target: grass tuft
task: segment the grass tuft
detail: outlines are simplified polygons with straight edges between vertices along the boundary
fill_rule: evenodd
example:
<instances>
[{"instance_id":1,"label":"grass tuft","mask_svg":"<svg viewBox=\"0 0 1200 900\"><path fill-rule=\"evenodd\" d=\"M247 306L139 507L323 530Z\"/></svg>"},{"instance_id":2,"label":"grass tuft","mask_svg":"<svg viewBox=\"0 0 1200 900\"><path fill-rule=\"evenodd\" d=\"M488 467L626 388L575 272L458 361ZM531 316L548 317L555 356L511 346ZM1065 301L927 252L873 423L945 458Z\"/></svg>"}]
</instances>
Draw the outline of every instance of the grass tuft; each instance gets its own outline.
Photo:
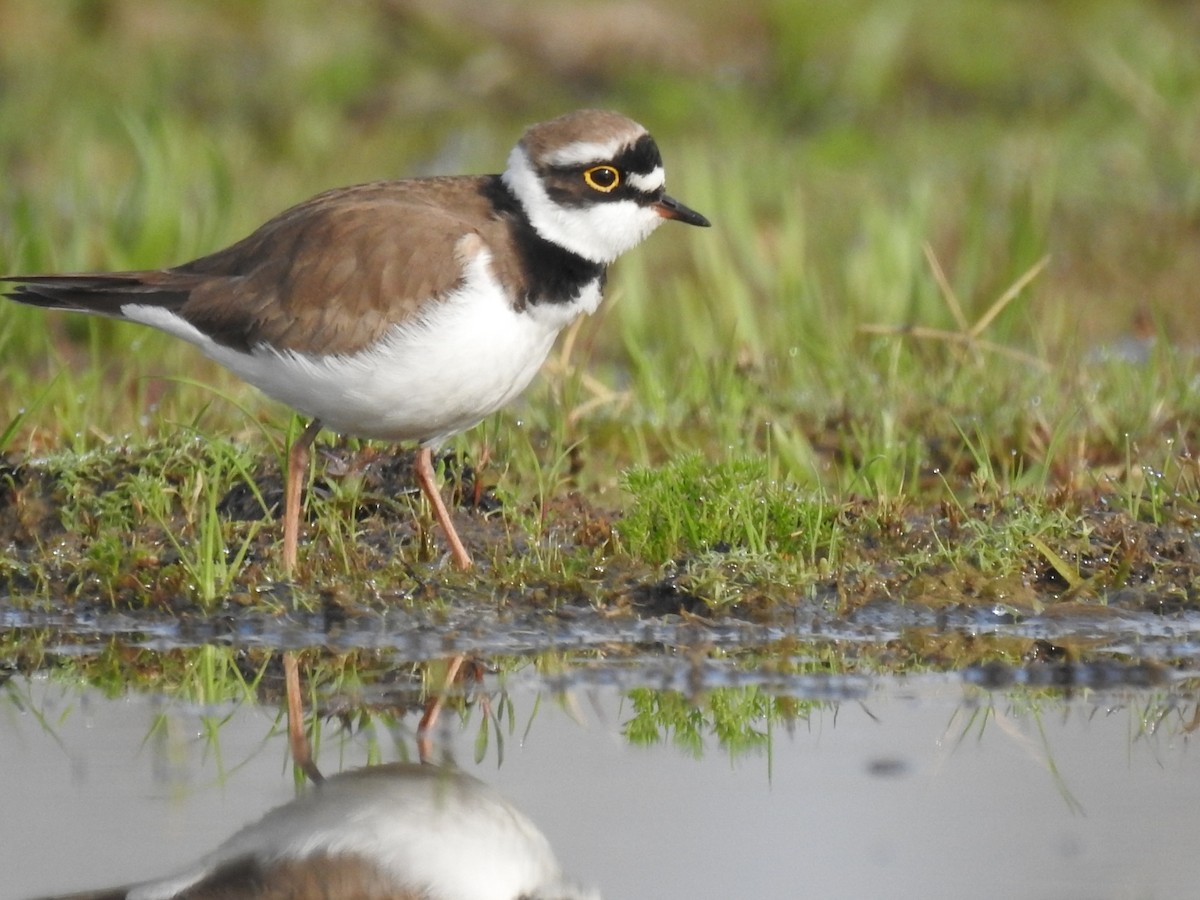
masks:
<instances>
[{"instance_id":1,"label":"grass tuft","mask_svg":"<svg viewBox=\"0 0 1200 900\"><path fill-rule=\"evenodd\" d=\"M634 500L617 528L627 553L661 563L681 555L736 549L755 555L802 555L811 562L828 550L832 518L825 498L805 495L789 484L771 478L764 457L738 457L710 464L696 453L682 455L662 466L633 468L626 473L622 484Z\"/></svg>"}]
</instances>

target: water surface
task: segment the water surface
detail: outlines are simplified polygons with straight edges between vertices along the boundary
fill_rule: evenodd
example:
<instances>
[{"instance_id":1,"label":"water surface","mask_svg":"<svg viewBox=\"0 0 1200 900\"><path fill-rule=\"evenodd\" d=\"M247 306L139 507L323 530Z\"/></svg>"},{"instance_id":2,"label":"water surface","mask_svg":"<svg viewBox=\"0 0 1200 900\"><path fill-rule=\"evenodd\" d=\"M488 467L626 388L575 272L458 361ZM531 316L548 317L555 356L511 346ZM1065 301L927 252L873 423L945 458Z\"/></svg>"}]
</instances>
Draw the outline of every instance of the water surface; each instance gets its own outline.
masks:
<instances>
[{"instance_id":1,"label":"water surface","mask_svg":"<svg viewBox=\"0 0 1200 900\"><path fill-rule=\"evenodd\" d=\"M542 675L532 665L501 679L491 675L481 690L503 723L480 746L481 703L443 717L434 752L501 789L545 830L568 872L611 897L1171 898L1195 895L1195 837L1200 819L1200 761L1190 739L1197 709L1188 683L1170 677L1151 687L1074 688L1074 695L1020 686L995 694L976 686L981 672L907 677L804 676L764 679L709 670L616 677L610 670ZM268 809L295 797L296 787L277 708L246 702L202 710L182 701L135 694L110 696L42 674L12 677L0 690L0 872L0 900L8 900L158 876L189 862ZM354 732L327 720L317 748L326 774L361 765L414 758L413 716L357 718Z\"/></svg>"}]
</instances>

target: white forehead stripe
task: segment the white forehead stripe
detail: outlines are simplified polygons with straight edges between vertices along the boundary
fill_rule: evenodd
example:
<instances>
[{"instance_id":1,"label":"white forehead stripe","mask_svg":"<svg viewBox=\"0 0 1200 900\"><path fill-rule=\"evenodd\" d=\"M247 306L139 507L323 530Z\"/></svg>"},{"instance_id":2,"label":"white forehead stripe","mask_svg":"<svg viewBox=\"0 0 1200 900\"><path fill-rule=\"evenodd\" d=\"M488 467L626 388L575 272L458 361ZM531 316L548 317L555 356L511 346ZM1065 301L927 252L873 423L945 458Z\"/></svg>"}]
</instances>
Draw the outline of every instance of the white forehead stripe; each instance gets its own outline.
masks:
<instances>
[{"instance_id":1,"label":"white forehead stripe","mask_svg":"<svg viewBox=\"0 0 1200 900\"><path fill-rule=\"evenodd\" d=\"M626 182L636 190L650 194L654 193L664 188L665 184L665 173L662 166L658 166L651 172L647 174L635 173L629 173L626 178Z\"/></svg>"},{"instance_id":2,"label":"white forehead stripe","mask_svg":"<svg viewBox=\"0 0 1200 900\"><path fill-rule=\"evenodd\" d=\"M626 138L620 138L605 142L580 141L571 143L547 155L544 162L552 166L571 166L610 161L615 158L619 151L630 143Z\"/></svg>"}]
</instances>

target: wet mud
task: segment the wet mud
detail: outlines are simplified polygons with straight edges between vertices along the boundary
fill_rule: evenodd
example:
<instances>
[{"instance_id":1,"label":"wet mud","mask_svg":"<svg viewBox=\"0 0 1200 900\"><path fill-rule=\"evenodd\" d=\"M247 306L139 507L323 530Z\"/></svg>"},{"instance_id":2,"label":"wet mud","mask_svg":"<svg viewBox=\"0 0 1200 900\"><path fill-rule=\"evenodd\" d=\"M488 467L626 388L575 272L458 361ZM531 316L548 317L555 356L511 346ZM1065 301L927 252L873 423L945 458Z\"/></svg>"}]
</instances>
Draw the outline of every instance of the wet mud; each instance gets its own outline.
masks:
<instances>
[{"instance_id":1,"label":"wet mud","mask_svg":"<svg viewBox=\"0 0 1200 900\"><path fill-rule=\"evenodd\" d=\"M1019 566L1001 579L971 563L897 566L921 548L952 545L982 521L1000 531L1008 517L1022 515L1022 497L1000 498L968 508L911 505L884 518L863 499L850 499L840 511L844 542L854 542L840 564L801 585L776 584L748 575L736 548L721 547L654 566L619 552L619 516L569 491L538 512L539 533L524 532L497 492L463 459L444 459L461 535L482 563L472 574L454 573L441 557L440 535L413 513L411 455L362 450L327 450L311 490L332 504L353 480L353 559L321 568L322 554L310 548L308 562L291 582L278 577L275 516L282 497L281 473L270 462L224 489L214 507L231 546L244 534L245 551L221 596L201 600L165 529L188 533L189 522L146 519L145 531L128 539L137 552L100 576L86 521L78 533L65 525L63 510L83 489L101 498L149 464L134 454L116 456L79 486L50 463L8 458L0 471L0 647L9 670L33 671L79 655L170 651L213 644L239 648L251 656L286 649L319 648L322 653L419 661L465 652L481 657L560 653L624 661L685 652L706 660L718 649L734 671L755 655L787 660L790 645L828 656L830 671L864 665L883 670L970 669L979 685L1140 683L1190 674L1200 645L1200 544L1189 508L1170 510L1153 522L1136 519L1099 490L1063 496L1079 525L1053 545L1013 547ZM507 569L494 561L521 557L552 545L554 559L585 558L587 566ZM714 580L725 578L719 602L708 593ZM169 470L160 477L187 479Z\"/></svg>"}]
</instances>

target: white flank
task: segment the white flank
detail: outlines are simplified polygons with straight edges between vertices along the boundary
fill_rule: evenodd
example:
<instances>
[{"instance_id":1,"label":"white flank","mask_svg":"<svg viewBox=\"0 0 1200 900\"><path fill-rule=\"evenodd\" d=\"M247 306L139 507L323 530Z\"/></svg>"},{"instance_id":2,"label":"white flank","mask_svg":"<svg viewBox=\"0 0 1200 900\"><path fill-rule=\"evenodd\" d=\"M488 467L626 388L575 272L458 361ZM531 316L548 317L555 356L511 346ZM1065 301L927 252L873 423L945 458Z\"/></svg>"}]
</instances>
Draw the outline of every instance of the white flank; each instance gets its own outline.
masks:
<instances>
[{"instance_id":1,"label":"white flank","mask_svg":"<svg viewBox=\"0 0 1200 900\"><path fill-rule=\"evenodd\" d=\"M429 772L407 766L382 766L333 777L303 797L269 812L260 821L245 828L186 873L141 887L129 894L131 900L167 900L234 861L249 857L268 862L331 855L360 858L374 868L390 874L399 889L427 891L429 896L475 900L511 900L516 897L598 900L598 895L565 881L548 840L528 818L492 789L471 777L431 767Z\"/></svg>"},{"instance_id":2,"label":"white flank","mask_svg":"<svg viewBox=\"0 0 1200 900\"><path fill-rule=\"evenodd\" d=\"M444 300L432 302L417 320L393 328L380 342L362 352L325 357L278 351L261 344L248 354L216 343L175 314L159 308L129 304L121 309L126 318L159 328L197 345L204 353L268 395L309 416L319 418L328 429L341 433L391 441L413 440L432 445L470 427L515 399L537 374L560 330L581 314L594 312L601 299L599 280L588 285L572 303L531 304L518 313L491 272L490 253L483 249L468 263L463 286Z\"/></svg>"}]
</instances>

